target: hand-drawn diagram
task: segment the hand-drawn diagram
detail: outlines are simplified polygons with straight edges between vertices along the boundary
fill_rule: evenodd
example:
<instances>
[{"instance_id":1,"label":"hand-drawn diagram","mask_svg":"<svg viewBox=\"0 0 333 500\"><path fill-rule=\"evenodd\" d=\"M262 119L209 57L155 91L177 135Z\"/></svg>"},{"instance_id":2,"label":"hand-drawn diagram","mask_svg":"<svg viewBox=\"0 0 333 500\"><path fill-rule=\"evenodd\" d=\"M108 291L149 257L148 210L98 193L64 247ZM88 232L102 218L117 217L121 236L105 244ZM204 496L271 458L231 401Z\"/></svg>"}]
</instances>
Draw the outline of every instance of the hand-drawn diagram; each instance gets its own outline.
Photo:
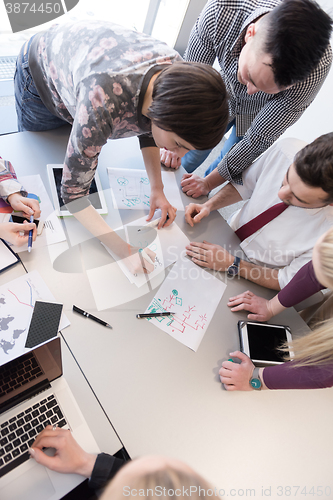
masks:
<instances>
[{"instance_id":1,"label":"hand-drawn diagram","mask_svg":"<svg viewBox=\"0 0 333 500\"><path fill-rule=\"evenodd\" d=\"M144 286L146 283L154 278L167 267L175 262L185 250L186 245L188 245L189 240L179 228L175 222L167 227L160 230L150 229L149 234L154 233L154 238L152 242L152 236L148 237L146 231L139 232L138 228L143 228L147 223L145 216L124 226L126 237L126 241L137 248L142 249L148 248L155 253L154 270L148 274L139 273L135 277L129 270L125 260L120 260L114 252L109 248L105 246L106 249L114 259L125 275L131 283L139 287ZM126 232L133 226L135 231L135 236L131 233Z\"/></svg>"},{"instance_id":2,"label":"hand-drawn diagram","mask_svg":"<svg viewBox=\"0 0 333 500\"><path fill-rule=\"evenodd\" d=\"M145 170L123 169L108 168L108 176L111 189L114 208L123 209L150 209L150 197L151 191L149 179ZM164 192L169 202L179 210L185 210L179 192L179 188L176 181L174 172L166 172L162 171L162 179L164 186Z\"/></svg>"},{"instance_id":3,"label":"hand-drawn diagram","mask_svg":"<svg viewBox=\"0 0 333 500\"><path fill-rule=\"evenodd\" d=\"M147 185L150 192L150 185L148 177L140 176L142 177L127 177L120 176L116 178L118 188L122 203L129 208L136 207L134 206L142 204L150 208L149 199L149 195L145 189Z\"/></svg>"},{"instance_id":4,"label":"hand-drawn diagram","mask_svg":"<svg viewBox=\"0 0 333 500\"><path fill-rule=\"evenodd\" d=\"M171 312L176 313L171 316L166 316L154 318L148 318L148 321L167 333L174 338L188 347L195 351L197 350L217 307L226 287L224 283L196 265L188 259L184 259L176 262L169 274L160 287L158 291L145 312Z\"/></svg>"},{"instance_id":5,"label":"hand-drawn diagram","mask_svg":"<svg viewBox=\"0 0 333 500\"><path fill-rule=\"evenodd\" d=\"M181 313L173 315L172 317L166 317L154 318L159 322L165 322L168 328L169 326L172 332L178 331L183 334L186 328L189 331L198 331L203 330L208 321L207 314L203 313L199 314L195 305L187 305L182 311ZM171 294L162 300L154 298L152 303L148 308L148 312L166 312L170 311L173 312L176 306L182 307L183 299L178 296L178 290L173 290Z\"/></svg>"}]
</instances>

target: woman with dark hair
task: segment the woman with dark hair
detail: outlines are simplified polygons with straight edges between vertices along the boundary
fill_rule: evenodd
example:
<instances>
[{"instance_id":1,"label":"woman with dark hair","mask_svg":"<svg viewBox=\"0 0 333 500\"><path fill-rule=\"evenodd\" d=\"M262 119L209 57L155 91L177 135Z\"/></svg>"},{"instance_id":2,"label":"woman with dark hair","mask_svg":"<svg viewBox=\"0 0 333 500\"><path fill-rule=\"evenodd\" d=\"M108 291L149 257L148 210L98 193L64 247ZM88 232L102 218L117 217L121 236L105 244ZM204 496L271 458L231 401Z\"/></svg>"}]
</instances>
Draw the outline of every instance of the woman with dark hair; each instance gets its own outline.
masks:
<instances>
[{"instance_id":1,"label":"woman with dark hair","mask_svg":"<svg viewBox=\"0 0 333 500\"><path fill-rule=\"evenodd\" d=\"M65 156L62 183L62 198L67 207L83 225L125 261L131 272L149 272L153 266L146 261L142 270L138 254L114 233L89 202L87 195L97 167L99 153L107 140L135 136L139 136L144 161L151 185L150 210L147 221L151 219L156 209L160 208L162 212L159 228L172 223L176 215L176 209L170 205L163 192L159 154L159 148L164 147L182 156L189 150L213 147L222 139L228 120L228 105L224 83L219 73L207 65L183 62L178 53L163 43L147 35L135 32L114 24L102 22L81 22L52 27L48 30L37 34L24 45L18 57L15 79L15 93L19 130L41 131L59 127L67 122L73 125Z\"/></svg>"}]
</instances>

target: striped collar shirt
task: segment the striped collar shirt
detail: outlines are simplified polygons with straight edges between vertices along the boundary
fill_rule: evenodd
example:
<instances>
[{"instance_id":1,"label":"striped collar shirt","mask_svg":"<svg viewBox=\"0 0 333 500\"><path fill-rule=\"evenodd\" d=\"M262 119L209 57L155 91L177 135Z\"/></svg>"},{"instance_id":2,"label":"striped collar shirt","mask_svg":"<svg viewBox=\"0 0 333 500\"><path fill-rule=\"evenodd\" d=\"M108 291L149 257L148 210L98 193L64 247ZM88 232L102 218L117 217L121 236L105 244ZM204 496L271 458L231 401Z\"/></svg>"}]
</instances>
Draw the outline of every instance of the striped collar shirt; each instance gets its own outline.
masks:
<instances>
[{"instance_id":1,"label":"striped collar shirt","mask_svg":"<svg viewBox=\"0 0 333 500\"><path fill-rule=\"evenodd\" d=\"M217 167L220 174L224 179L241 184L242 180L241 172L248 167L282 135L286 129L296 122L314 99L319 91L329 71L332 60L332 50L330 44L320 62L307 79L295 85L289 89L273 95L260 91L252 95L248 95L246 86L239 83L237 79L238 61L247 27L261 16L269 12L275 7L280 4L282 0L209 0L197 20L191 32L188 46L185 53L185 60L200 62L212 65L217 57L220 67L220 71L229 95L229 122L235 119L237 136L244 136L242 140L237 144L226 154Z\"/></svg>"}]
</instances>

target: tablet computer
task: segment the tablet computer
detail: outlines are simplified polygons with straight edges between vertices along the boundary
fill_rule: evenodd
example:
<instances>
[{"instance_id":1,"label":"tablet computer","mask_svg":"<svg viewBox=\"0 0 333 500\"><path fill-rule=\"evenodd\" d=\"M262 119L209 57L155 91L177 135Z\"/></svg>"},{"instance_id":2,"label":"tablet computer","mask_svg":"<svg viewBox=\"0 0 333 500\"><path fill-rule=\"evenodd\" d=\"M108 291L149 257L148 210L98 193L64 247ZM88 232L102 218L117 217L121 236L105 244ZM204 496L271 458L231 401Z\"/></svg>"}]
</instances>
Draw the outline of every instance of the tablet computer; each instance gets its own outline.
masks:
<instances>
[{"instance_id":1,"label":"tablet computer","mask_svg":"<svg viewBox=\"0 0 333 500\"><path fill-rule=\"evenodd\" d=\"M286 326L247 321L239 321L238 326L240 341L241 351L248 355L251 359L253 363L263 365L275 365L283 363L288 360L286 357L286 353L279 350L279 349L283 344L292 340L292 336L289 327ZM293 358L293 353L290 350L289 357Z\"/></svg>"},{"instance_id":2,"label":"tablet computer","mask_svg":"<svg viewBox=\"0 0 333 500\"><path fill-rule=\"evenodd\" d=\"M73 215L64 204L61 195L61 182L63 170L63 165L59 164L48 164L47 166L50 185L54 206L59 217L69 216ZM107 214L108 210L101 185L97 172L96 172L90 188L89 195L88 197L91 204L92 204L99 214Z\"/></svg>"}]
</instances>

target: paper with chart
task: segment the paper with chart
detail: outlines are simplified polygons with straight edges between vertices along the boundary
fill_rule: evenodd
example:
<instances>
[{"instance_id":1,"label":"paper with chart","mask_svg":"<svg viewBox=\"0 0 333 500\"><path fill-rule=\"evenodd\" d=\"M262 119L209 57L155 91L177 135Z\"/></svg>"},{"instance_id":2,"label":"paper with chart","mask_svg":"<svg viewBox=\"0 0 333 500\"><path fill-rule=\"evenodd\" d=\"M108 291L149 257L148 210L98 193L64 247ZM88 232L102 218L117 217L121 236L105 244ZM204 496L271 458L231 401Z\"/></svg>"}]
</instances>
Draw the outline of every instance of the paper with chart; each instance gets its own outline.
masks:
<instances>
[{"instance_id":1,"label":"paper with chart","mask_svg":"<svg viewBox=\"0 0 333 500\"><path fill-rule=\"evenodd\" d=\"M42 234L39 235L33 243L32 248L37 248L67 240L61 223L58 218L41 178L40 175L32 175L28 176L20 177L20 181L26 190L30 193L37 195L40 201L41 213L41 219L43 222L43 229ZM11 246L15 252L19 252L26 251L28 246L26 243L23 247Z\"/></svg>"},{"instance_id":2,"label":"paper with chart","mask_svg":"<svg viewBox=\"0 0 333 500\"><path fill-rule=\"evenodd\" d=\"M175 262L182 254L185 255L185 247L189 244L189 240L175 222L169 226L158 230L154 228L144 227L147 223L145 216L124 226L125 236L128 243L141 249L148 248L156 254L154 265L154 270L148 274L139 273L136 277L129 270L124 261L119 259L108 247L104 247L116 261L118 265L130 282L140 287L149 281L161 272L167 267ZM139 232L138 229L144 229Z\"/></svg>"},{"instance_id":3,"label":"paper with chart","mask_svg":"<svg viewBox=\"0 0 333 500\"><path fill-rule=\"evenodd\" d=\"M196 352L211 320L216 310L226 288L226 284L203 269L196 265L188 259L185 259L177 261L160 287L152 301L145 312L162 312L166 311L175 312L175 315L147 319L152 323L165 332L194 351Z\"/></svg>"},{"instance_id":4,"label":"paper with chart","mask_svg":"<svg viewBox=\"0 0 333 500\"><path fill-rule=\"evenodd\" d=\"M150 197L150 185L148 176L146 170L108 168L108 174L114 208L119 209L144 209L148 210L150 207L149 201ZM180 188L177 183L175 173L171 172L162 171L162 179L164 187L164 193L170 204L179 210L184 211L184 206L180 194Z\"/></svg>"},{"instance_id":5,"label":"paper with chart","mask_svg":"<svg viewBox=\"0 0 333 500\"><path fill-rule=\"evenodd\" d=\"M37 271L33 271L0 287L0 366L31 350L25 347L27 337L34 306L36 300L52 302L55 302L55 298ZM63 314L60 322L59 329L63 329L70 324L67 317Z\"/></svg>"}]
</instances>

